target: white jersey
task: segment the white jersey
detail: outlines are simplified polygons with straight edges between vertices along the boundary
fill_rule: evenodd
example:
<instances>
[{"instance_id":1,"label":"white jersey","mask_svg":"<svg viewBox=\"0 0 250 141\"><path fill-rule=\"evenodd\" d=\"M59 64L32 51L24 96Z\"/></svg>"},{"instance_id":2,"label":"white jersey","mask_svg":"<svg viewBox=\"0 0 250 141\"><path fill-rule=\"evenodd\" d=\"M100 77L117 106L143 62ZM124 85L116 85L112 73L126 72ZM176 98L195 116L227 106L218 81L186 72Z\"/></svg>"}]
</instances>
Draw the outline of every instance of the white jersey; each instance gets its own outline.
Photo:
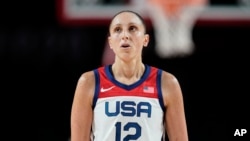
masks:
<instances>
[{"instance_id":1,"label":"white jersey","mask_svg":"<svg viewBox=\"0 0 250 141\"><path fill-rule=\"evenodd\" d=\"M163 141L165 133L164 126L164 106L160 86L161 70L146 65L146 68L141 80L131 85L126 85L119 82L114 79L111 71L109 66L102 67L94 71L95 72L96 82L95 94L93 102L93 112L94 112L92 128L92 140L95 141Z\"/></svg>"}]
</instances>

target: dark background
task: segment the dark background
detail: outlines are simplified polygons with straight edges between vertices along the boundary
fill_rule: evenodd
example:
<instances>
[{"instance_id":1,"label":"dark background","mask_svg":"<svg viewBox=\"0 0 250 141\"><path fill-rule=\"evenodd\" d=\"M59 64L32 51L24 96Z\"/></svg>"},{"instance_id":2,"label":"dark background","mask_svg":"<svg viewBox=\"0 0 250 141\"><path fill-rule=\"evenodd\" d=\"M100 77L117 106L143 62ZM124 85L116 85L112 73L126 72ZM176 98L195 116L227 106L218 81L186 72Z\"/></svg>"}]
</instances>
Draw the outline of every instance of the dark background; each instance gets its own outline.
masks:
<instances>
[{"instance_id":1,"label":"dark background","mask_svg":"<svg viewBox=\"0 0 250 141\"><path fill-rule=\"evenodd\" d=\"M56 8L55 1L51 0L44 0L40 1L2 1L0 15L0 79L1 109L2 137L6 140L59 141L67 141L70 136L70 112L75 86L80 75L84 72L100 66L108 27L107 25L99 26L64 26L59 23L56 16ZM245 140L249 133L244 137L234 137L233 135L236 129L244 128L250 130L247 122L249 118L248 102L247 95L249 95L249 56L248 51L250 46L249 39L250 27L249 22L242 24L201 24L197 23L193 30L193 37L196 47L195 53L190 56L182 58L162 59L157 56L154 51L154 39L152 38L149 47L145 51L144 62L161 68L172 73L179 79L183 92L189 136L191 141L210 141ZM211 5L237 5L237 1L229 1L225 2L216 0L211 0ZM154 32L152 28L149 32L154 37Z\"/></svg>"}]
</instances>

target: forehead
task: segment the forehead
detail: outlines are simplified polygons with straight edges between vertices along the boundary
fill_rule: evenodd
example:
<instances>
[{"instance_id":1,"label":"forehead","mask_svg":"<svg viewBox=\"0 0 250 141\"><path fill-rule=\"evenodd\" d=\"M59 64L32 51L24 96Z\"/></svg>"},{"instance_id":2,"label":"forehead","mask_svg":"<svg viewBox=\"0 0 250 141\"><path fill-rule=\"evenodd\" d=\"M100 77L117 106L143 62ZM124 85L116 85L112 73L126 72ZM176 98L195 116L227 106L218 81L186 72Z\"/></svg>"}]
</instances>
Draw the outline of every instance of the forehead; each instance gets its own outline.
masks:
<instances>
[{"instance_id":1,"label":"forehead","mask_svg":"<svg viewBox=\"0 0 250 141\"><path fill-rule=\"evenodd\" d=\"M113 20L112 21L111 26L119 24L131 24L131 23L135 24L142 25L142 21L140 19L136 14L129 12L123 12L115 16Z\"/></svg>"}]
</instances>

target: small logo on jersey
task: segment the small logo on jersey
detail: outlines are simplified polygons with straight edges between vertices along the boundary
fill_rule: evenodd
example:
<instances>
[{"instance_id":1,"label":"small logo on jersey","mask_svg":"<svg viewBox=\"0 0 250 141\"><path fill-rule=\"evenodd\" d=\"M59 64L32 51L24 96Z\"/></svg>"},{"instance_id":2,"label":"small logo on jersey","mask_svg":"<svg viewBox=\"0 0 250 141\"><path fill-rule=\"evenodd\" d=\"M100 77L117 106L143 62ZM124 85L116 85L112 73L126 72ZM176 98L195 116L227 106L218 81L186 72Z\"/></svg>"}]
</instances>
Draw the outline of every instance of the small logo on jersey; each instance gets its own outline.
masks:
<instances>
[{"instance_id":1,"label":"small logo on jersey","mask_svg":"<svg viewBox=\"0 0 250 141\"><path fill-rule=\"evenodd\" d=\"M113 87L105 88L102 87L100 91L103 92L109 91L110 90L114 88L116 86L111 86Z\"/></svg>"},{"instance_id":2,"label":"small logo on jersey","mask_svg":"<svg viewBox=\"0 0 250 141\"><path fill-rule=\"evenodd\" d=\"M143 88L143 92L148 93L154 93L154 87L148 86L144 86Z\"/></svg>"}]
</instances>

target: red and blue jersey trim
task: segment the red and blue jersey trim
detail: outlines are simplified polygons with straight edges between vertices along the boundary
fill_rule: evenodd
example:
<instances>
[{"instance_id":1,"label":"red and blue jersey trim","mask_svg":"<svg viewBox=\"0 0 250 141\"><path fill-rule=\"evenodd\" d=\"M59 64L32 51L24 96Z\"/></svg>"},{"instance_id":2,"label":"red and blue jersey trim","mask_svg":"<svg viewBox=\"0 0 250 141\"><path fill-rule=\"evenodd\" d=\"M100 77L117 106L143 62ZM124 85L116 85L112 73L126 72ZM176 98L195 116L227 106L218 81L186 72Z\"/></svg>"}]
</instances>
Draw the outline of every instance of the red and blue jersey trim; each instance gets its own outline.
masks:
<instances>
[{"instance_id":1,"label":"red and blue jersey trim","mask_svg":"<svg viewBox=\"0 0 250 141\"><path fill-rule=\"evenodd\" d=\"M136 91L137 88L150 77L155 77L154 75L156 72L156 77L155 86L157 90L156 89L156 94L146 93L136 93L136 95L133 94L132 96L141 96L145 97L158 98L160 105L163 111L165 111L165 107L164 105L161 87L161 82L162 70L160 69L155 68L151 66L145 65L145 70L140 80L130 85L127 85L120 82L115 79L112 73L111 66L112 65L107 65L94 70L95 82L95 88L93 102L92 108L94 109L95 106L98 98L105 97L116 96L120 96L124 95L125 96L129 96L129 92L127 91ZM101 82L102 84L111 83L120 88L116 88L121 90L124 92L117 92L105 94L100 94Z\"/></svg>"}]
</instances>

